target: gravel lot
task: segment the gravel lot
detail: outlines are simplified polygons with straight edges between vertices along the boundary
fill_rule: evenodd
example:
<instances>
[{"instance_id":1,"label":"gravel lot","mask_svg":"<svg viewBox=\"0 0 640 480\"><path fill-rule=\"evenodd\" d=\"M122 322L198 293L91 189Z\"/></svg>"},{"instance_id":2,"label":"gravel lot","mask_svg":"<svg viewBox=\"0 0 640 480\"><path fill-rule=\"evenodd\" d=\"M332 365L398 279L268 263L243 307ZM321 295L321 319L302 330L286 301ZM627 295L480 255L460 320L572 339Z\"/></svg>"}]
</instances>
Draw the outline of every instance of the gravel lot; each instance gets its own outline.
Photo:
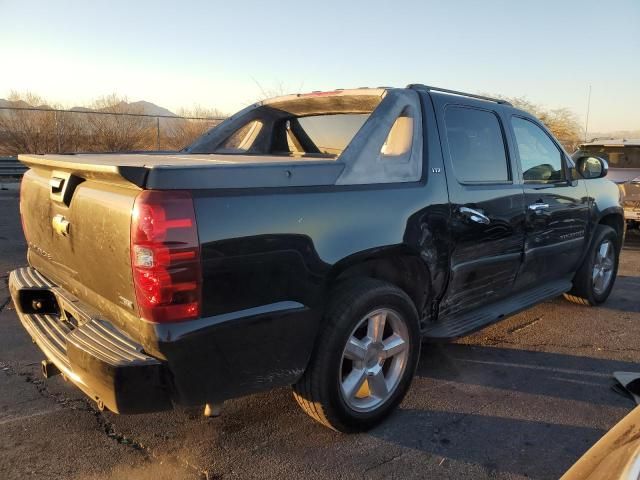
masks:
<instances>
[{"instance_id":1,"label":"gravel lot","mask_svg":"<svg viewBox=\"0 0 640 480\"><path fill-rule=\"evenodd\" d=\"M312 422L296 405L288 388L226 402L222 418L206 419L192 410L133 416L119 416L99 412L73 387L58 377L45 381L38 371L42 356L19 324L6 289L7 271L25 263L25 247L20 228L16 191L0 191L0 408L0 478L142 479L197 478L383 478L484 479L557 478L595 441L634 407L632 402L611 390L611 372L618 370L640 371L640 235L630 235L623 253L618 280L609 301L599 309L572 305L559 297L452 344L424 346L417 377L399 411L378 428L366 434L348 436L335 433Z\"/></svg>"}]
</instances>

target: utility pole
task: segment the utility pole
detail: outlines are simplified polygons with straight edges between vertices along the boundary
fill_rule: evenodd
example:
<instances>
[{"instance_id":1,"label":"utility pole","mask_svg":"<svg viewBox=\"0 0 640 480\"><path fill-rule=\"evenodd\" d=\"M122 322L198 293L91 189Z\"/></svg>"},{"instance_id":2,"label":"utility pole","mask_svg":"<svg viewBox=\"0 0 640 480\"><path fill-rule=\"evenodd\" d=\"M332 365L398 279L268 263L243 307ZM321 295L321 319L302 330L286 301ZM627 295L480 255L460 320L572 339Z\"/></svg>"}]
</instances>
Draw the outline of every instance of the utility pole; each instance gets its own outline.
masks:
<instances>
[{"instance_id":1,"label":"utility pole","mask_svg":"<svg viewBox=\"0 0 640 480\"><path fill-rule=\"evenodd\" d=\"M592 87L590 83L588 91L588 97L586 115L585 128L584 141L586 144L588 140L587 137L588 131L588 127L590 108L590 103Z\"/></svg>"}]
</instances>

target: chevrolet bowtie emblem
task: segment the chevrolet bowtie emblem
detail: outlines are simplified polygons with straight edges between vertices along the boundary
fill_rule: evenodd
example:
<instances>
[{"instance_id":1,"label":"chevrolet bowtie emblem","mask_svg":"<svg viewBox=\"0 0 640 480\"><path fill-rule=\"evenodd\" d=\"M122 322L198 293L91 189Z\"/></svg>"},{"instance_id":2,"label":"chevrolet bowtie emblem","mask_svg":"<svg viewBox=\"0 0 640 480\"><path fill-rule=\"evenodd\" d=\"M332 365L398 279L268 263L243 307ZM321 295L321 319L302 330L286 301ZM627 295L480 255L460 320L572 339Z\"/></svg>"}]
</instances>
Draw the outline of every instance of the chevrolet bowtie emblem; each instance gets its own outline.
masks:
<instances>
[{"instance_id":1,"label":"chevrolet bowtie emblem","mask_svg":"<svg viewBox=\"0 0 640 480\"><path fill-rule=\"evenodd\" d=\"M61 236L65 236L69 235L70 229L70 222L62 215L58 214L53 217L52 222L52 226L54 231Z\"/></svg>"}]
</instances>

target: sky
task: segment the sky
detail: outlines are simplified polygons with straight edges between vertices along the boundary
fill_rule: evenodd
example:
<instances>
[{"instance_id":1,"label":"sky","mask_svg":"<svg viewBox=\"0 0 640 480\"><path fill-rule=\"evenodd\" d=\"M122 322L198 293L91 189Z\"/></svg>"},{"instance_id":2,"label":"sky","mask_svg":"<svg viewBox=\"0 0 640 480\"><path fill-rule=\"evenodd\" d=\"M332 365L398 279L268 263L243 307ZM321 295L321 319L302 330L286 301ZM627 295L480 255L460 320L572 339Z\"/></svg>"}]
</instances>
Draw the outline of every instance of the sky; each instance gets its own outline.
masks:
<instances>
[{"instance_id":1,"label":"sky","mask_svg":"<svg viewBox=\"0 0 640 480\"><path fill-rule=\"evenodd\" d=\"M589 131L640 130L640 0L576 1L569 0L503 1L496 0L314 1L118 0L102 1L0 0L0 98L6 98L11 90L30 91L67 106L82 105L114 92L133 101L144 99L175 111L198 105L231 113L260 98L263 91L287 93L367 86L404 86L410 83L421 83L465 91L524 97L548 108L568 108L585 122L589 84L592 89L589 120Z\"/></svg>"}]
</instances>

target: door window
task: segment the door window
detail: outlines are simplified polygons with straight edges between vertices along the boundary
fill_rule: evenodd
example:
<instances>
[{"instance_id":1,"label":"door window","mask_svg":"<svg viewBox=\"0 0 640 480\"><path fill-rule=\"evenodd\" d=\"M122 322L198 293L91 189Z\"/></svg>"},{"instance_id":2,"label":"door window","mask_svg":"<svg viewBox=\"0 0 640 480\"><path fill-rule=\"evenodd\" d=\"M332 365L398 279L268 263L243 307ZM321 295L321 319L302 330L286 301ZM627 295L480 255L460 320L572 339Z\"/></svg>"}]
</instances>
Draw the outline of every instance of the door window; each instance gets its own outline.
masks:
<instances>
[{"instance_id":1,"label":"door window","mask_svg":"<svg viewBox=\"0 0 640 480\"><path fill-rule=\"evenodd\" d=\"M550 183L563 182L565 178L562 159L562 152L545 132L539 126L528 120L518 117L512 117L512 123L525 183Z\"/></svg>"},{"instance_id":2,"label":"door window","mask_svg":"<svg viewBox=\"0 0 640 480\"><path fill-rule=\"evenodd\" d=\"M493 112L471 108L453 106L447 108L445 118L446 130L453 169L458 180L462 183L500 183L510 180L508 164L503 137L498 118Z\"/></svg>"}]
</instances>

